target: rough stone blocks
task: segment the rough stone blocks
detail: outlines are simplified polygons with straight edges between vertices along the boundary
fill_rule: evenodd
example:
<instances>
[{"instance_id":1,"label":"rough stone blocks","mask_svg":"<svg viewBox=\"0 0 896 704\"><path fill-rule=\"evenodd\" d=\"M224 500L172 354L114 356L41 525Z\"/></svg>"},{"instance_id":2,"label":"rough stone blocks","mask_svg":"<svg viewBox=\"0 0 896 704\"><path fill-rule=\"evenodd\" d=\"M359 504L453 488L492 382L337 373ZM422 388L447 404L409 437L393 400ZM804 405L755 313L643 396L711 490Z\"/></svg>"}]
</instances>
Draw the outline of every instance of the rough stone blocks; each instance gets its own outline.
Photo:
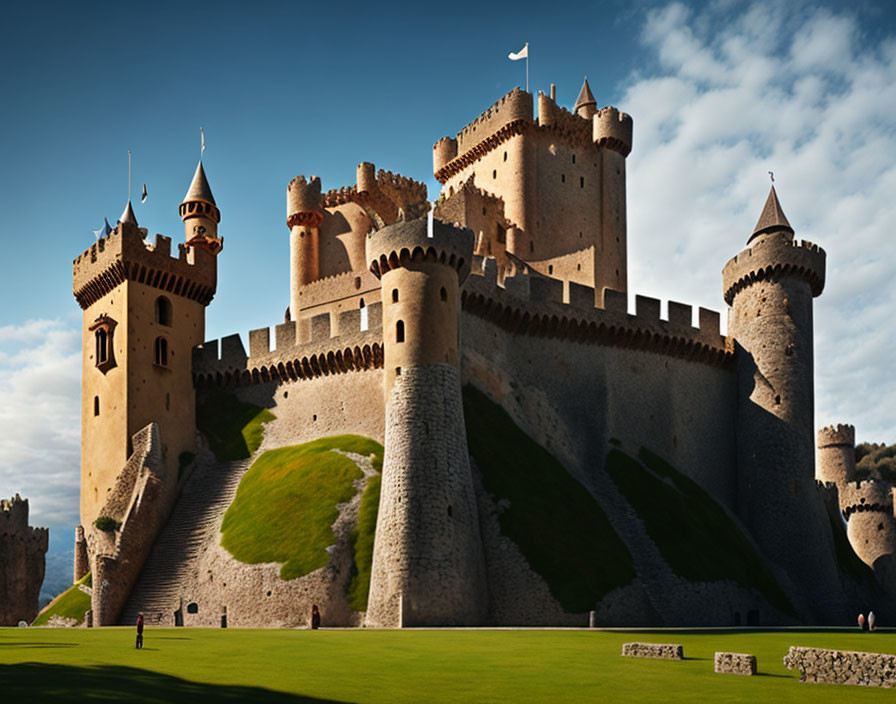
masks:
<instances>
[{"instance_id":1,"label":"rough stone blocks","mask_svg":"<svg viewBox=\"0 0 896 704\"><path fill-rule=\"evenodd\" d=\"M832 650L791 646L783 661L789 669L798 669L801 674L800 681L836 684L876 686L891 688L896 686L896 655L890 654Z\"/></svg>"},{"instance_id":2,"label":"rough stone blocks","mask_svg":"<svg viewBox=\"0 0 896 704\"><path fill-rule=\"evenodd\" d=\"M650 643L632 642L623 644L622 649L622 656L627 657L633 657L678 660L683 660L683 646L675 644L660 644Z\"/></svg>"},{"instance_id":3,"label":"rough stone blocks","mask_svg":"<svg viewBox=\"0 0 896 704\"><path fill-rule=\"evenodd\" d=\"M745 675L757 675L757 670L756 656L750 654L723 652L716 652L714 658L714 669L715 673Z\"/></svg>"}]
</instances>

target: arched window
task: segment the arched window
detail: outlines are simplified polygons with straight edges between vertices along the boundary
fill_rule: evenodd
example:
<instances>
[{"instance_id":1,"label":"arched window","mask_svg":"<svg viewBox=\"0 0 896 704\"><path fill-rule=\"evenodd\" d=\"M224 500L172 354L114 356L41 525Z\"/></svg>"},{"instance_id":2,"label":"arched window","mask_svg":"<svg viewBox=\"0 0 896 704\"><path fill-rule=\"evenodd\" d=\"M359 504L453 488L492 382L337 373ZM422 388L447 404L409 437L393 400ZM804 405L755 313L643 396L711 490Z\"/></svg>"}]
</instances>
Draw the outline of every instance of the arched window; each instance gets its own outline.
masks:
<instances>
[{"instance_id":1,"label":"arched window","mask_svg":"<svg viewBox=\"0 0 896 704\"><path fill-rule=\"evenodd\" d=\"M392 300L393 303L397 303L399 300L399 294L398 289L393 289L391 294Z\"/></svg>"},{"instance_id":2,"label":"arched window","mask_svg":"<svg viewBox=\"0 0 896 704\"><path fill-rule=\"evenodd\" d=\"M154 350L154 364L160 366L167 366L168 358L168 346L167 339L163 337L159 337L155 339Z\"/></svg>"},{"instance_id":3,"label":"arched window","mask_svg":"<svg viewBox=\"0 0 896 704\"><path fill-rule=\"evenodd\" d=\"M100 412L100 404L99 397L95 395L94 400L94 416L99 416Z\"/></svg>"},{"instance_id":4,"label":"arched window","mask_svg":"<svg viewBox=\"0 0 896 704\"><path fill-rule=\"evenodd\" d=\"M113 335L117 322L105 315L101 315L87 328L95 334L95 364L98 369L105 374L110 369L116 366L114 358Z\"/></svg>"},{"instance_id":5,"label":"arched window","mask_svg":"<svg viewBox=\"0 0 896 704\"><path fill-rule=\"evenodd\" d=\"M446 302L448 299L447 291L443 286L440 290L440 295L441 301Z\"/></svg>"},{"instance_id":6,"label":"arched window","mask_svg":"<svg viewBox=\"0 0 896 704\"><path fill-rule=\"evenodd\" d=\"M360 330L365 331L369 329L368 309L365 304L363 297L360 301Z\"/></svg>"},{"instance_id":7,"label":"arched window","mask_svg":"<svg viewBox=\"0 0 896 704\"><path fill-rule=\"evenodd\" d=\"M96 345L96 363L98 366L107 362L109 358L108 341L108 334L105 328L96 329L95 335Z\"/></svg>"},{"instance_id":8,"label":"arched window","mask_svg":"<svg viewBox=\"0 0 896 704\"><path fill-rule=\"evenodd\" d=\"M405 340L405 331L404 322L400 319L396 324L396 343L403 343Z\"/></svg>"},{"instance_id":9,"label":"arched window","mask_svg":"<svg viewBox=\"0 0 896 704\"><path fill-rule=\"evenodd\" d=\"M172 322L172 306L169 300L165 296L161 296L156 299L155 306L155 321L161 325L167 326L171 326Z\"/></svg>"}]
</instances>

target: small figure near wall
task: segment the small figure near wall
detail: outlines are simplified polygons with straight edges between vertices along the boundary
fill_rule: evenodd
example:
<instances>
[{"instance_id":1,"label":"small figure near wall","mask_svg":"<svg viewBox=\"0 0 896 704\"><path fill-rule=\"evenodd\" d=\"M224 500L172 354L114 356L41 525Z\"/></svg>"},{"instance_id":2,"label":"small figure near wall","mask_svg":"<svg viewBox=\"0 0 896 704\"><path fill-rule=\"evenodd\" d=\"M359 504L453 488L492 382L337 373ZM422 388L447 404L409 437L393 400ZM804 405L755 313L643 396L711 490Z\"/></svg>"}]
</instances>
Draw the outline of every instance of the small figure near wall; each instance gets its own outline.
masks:
<instances>
[{"instance_id":1,"label":"small figure near wall","mask_svg":"<svg viewBox=\"0 0 896 704\"><path fill-rule=\"evenodd\" d=\"M142 649L143 645L144 614L141 611L138 615L136 626L137 631L136 642L136 649Z\"/></svg>"},{"instance_id":2,"label":"small figure near wall","mask_svg":"<svg viewBox=\"0 0 896 704\"><path fill-rule=\"evenodd\" d=\"M311 628L316 630L320 627L321 617L319 609L317 604L313 604L312 609L311 624Z\"/></svg>"},{"instance_id":3,"label":"small figure near wall","mask_svg":"<svg viewBox=\"0 0 896 704\"><path fill-rule=\"evenodd\" d=\"M873 611L870 611L867 618L867 622L869 631L873 631L875 628L876 617Z\"/></svg>"}]
</instances>

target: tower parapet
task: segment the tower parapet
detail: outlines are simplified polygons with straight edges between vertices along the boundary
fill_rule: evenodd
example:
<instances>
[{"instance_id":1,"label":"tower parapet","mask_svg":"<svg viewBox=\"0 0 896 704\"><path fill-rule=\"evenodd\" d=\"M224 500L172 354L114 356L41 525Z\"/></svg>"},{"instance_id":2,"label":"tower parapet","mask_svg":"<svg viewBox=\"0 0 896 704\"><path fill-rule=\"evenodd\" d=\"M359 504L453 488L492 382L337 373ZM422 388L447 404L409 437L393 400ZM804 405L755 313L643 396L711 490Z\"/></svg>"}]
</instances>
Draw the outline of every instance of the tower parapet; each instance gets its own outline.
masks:
<instances>
[{"instance_id":1,"label":"tower parapet","mask_svg":"<svg viewBox=\"0 0 896 704\"><path fill-rule=\"evenodd\" d=\"M616 107L608 106L596 111L593 117L593 141L600 146L617 152L624 157L628 156L632 148L633 126L633 120L628 114L620 112Z\"/></svg>"},{"instance_id":2,"label":"tower parapet","mask_svg":"<svg viewBox=\"0 0 896 704\"><path fill-rule=\"evenodd\" d=\"M487 608L484 561L461 403L458 347L460 286L470 272L474 233L433 219L431 227L422 219L400 222L371 234L366 244L371 271L382 281L386 414L385 459L373 559L367 625L378 627L471 625L481 624Z\"/></svg>"},{"instance_id":3,"label":"tower parapet","mask_svg":"<svg viewBox=\"0 0 896 704\"><path fill-rule=\"evenodd\" d=\"M816 479L824 483L834 483L838 486L854 480L856 468L855 447L855 428L851 425L838 425L821 428L817 434L816 475Z\"/></svg>"}]
</instances>

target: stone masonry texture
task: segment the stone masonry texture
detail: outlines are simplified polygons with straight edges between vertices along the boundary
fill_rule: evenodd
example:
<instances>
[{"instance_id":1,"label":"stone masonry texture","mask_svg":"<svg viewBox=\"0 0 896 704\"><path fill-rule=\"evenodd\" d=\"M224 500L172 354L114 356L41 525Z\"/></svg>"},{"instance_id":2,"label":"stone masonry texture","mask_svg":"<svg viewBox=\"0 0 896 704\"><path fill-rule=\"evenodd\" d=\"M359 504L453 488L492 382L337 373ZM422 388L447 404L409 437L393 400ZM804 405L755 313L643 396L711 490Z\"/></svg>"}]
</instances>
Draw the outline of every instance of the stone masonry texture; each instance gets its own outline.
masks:
<instances>
[{"instance_id":1,"label":"stone masonry texture","mask_svg":"<svg viewBox=\"0 0 896 704\"><path fill-rule=\"evenodd\" d=\"M800 647L791 647L783 660L788 669L797 669L800 673L802 682L873 686L891 688L896 687L896 655L891 654L834 650Z\"/></svg>"}]
</instances>

